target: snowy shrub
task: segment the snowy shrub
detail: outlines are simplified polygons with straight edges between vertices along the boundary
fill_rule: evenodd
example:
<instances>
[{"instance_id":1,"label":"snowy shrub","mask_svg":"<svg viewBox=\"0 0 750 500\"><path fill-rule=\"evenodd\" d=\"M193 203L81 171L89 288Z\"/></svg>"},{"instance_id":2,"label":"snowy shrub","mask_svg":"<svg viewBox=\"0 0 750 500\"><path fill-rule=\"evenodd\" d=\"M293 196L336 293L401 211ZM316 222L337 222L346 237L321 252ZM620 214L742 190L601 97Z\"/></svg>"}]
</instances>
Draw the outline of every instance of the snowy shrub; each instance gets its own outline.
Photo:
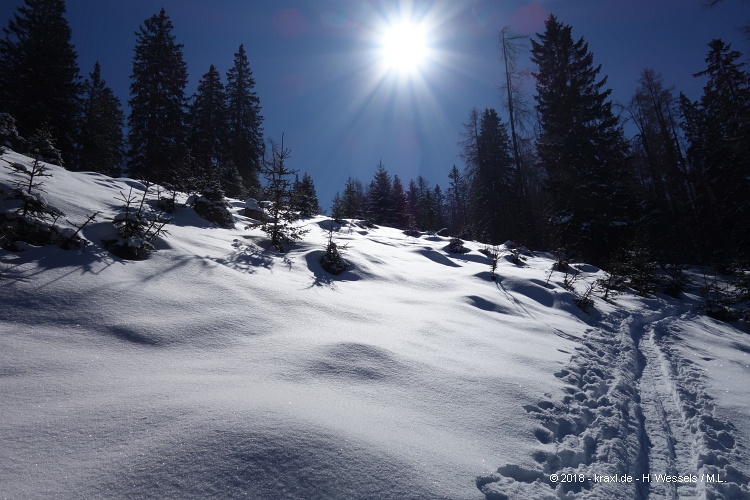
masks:
<instances>
[{"instance_id":1,"label":"snowy shrub","mask_svg":"<svg viewBox=\"0 0 750 500\"><path fill-rule=\"evenodd\" d=\"M552 269L553 271L566 272L566 274L569 270L570 264L570 259L567 252L564 248L559 248L555 253L556 260L553 264Z\"/></svg>"},{"instance_id":2,"label":"snowy shrub","mask_svg":"<svg viewBox=\"0 0 750 500\"><path fill-rule=\"evenodd\" d=\"M60 151L54 145L50 132L42 129L37 131L26 143L26 153L34 159L35 164L41 162L51 163L62 166L63 162Z\"/></svg>"},{"instance_id":3,"label":"snowy shrub","mask_svg":"<svg viewBox=\"0 0 750 500\"><path fill-rule=\"evenodd\" d=\"M640 295L647 298L655 289L656 279L657 262L651 256L650 252L646 246L641 244L635 244L625 251L624 257L620 263L616 265L616 272L626 278L628 285Z\"/></svg>"},{"instance_id":4,"label":"snowy shrub","mask_svg":"<svg viewBox=\"0 0 750 500\"><path fill-rule=\"evenodd\" d=\"M659 280L663 288L664 293L674 298L680 298L680 297L689 283L689 280L684 271L684 266L674 265L662 265L663 276Z\"/></svg>"},{"instance_id":5,"label":"snowy shrub","mask_svg":"<svg viewBox=\"0 0 750 500\"><path fill-rule=\"evenodd\" d=\"M346 246L339 248L337 244L333 241L333 221L331 221L330 229L327 231L328 237L325 252L321 257L320 262L323 268L330 273L336 275L340 274L347 268L349 264L343 257L341 253L341 249L345 249Z\"/></svg>"},{"instance_id":6,"label":"snowy shrub","mask_svg":"<svg viewBox=\"0 0 750 500\"><path fill-rule=\"evenodd\" d=\"M510 262L518 266L522 266L526 264L525 263L526 257L529 257L533 256L533 253L525 247L517 244L510 240L504 243L504 247L507 249L508 253L505 258Z\"/></svg>"},{"instance_id":7,"label":"snowy shrub","mask_svg":"<svg viewBox=\"0 0 750 500\"><path fill-rule=\"evenodd\" d=\"M221 189L215 186L208 186L203 189L199 195L194 195L189 198L187 202L187 206L192 206L198 215L207 220L223 228L234 228L235 220L230 210L232 206L227 202Z\"/></svg>"},{"instance_id":8,"label":"snowy shrub","mask_svg":"<svg viewBox=\"0 0 750 500\"><path fill-rule=\"evenodd\" d=\"M575 292L575 284L580 277L580 273L570 265L566 269L562 284L563 288L570 291Z\"/></svg>"},{"instance_id":9,"label":"snowy shrub","mask_svg":"<svg viewBox=\"0 0 750 500\"><path fill-rule=\"evenodd\" d=\"M163 190L161 186L156 186L157 207L164 212L171 214L175 213L177 206L177 195L179 190L175 184L165 183Z\"/></svg>"},{"instance_id":10,"label":"snowy shrub","mask_svg":"<svg viewBox=\"0 0 750 500\"><path fill-rule=\"evenodd\" d=\"M449 242L448 248L451 253L466 253L470 251L464 246L464 241L457 237L452 237Z\"/></svg>"},{"instance_id":11,"label":"snowy shrub","mask_svg":"<svg viewBox=\"0 0 750 500\"><path fill-rule=\"evenodd\" d=\"M43 194L41 178L50 176L42 157L59 155L44 135L33 138L38 150L46 153L37 155L30 167L21 163L12 163L8 168L22 177L15 181L13 191L4 195L5 212L0 213L0 246L6 250L18 251L25 247L22 243L34 246L57 245L64 249L81 248L85 247L85 241L78 236L79 231L92 220L96 214L76 229L59 227L56 222L65 215L58 209L50 205ZM53 148L54 152L50 152L49 148Z\"/></svg>"},{"instance_id":12,"label":"snowy shrub","mask_svg":"<svg viewBox=\"0 0 750 500\"><path fill-rule=\"evenodd\" d=\"M720 285L716 276L710 282L704 274L704 285L701 290L704 301L702 308L707 315L715 319L722 321L734 321L739 319L739 314L729 306L732 304L732 292L728 284Z\"/></svg>"},{"instance_id":13,"label":"snowy shrub","mask_svg":"<svg viewBox=\"0 0 750 500\"><path fill-rule=\"evenodd\" d=\"M132 186L127 196L120 191L120 198L115 198L125 203L122 210L114 217L112 221L120 238L104 241L105 247L111 252L119 257L130 260L142 260L146 258L149 251L155 250L152 241L158 237L165 236L169 233L163 227L170 222L170 218L161 213L154 212L146 202L146 198L149 191L149 187L147 183L141 196L133 194Z\"/></svg>"},{"instance_id":14,"label":"snowy shrub","mask_svg":"<svg viewBox=\"0 0 750 500\"><path fill-rule=\"evenodd\" d=\"M625 286L625 278L619 275L606 271L605 272L605 276L596 280L596 284L603 293L602 297L605 301L609 301L619 294Z\"/></svg>"},{"instance_id":15,"label":"snowy shrub","mask_svg":"<svg viewBox=\"0 0 750 500\"><path fill-rule=\"evenodd\" d=\"M491 247L486 247L482 250L488 258L491 271L491 278L494 282L497 278L496 274L496 270L497 270L501 253L499 249L495 244Z\"/></svg>"},{"instance_id":16,"label":"snowy shrub","mask_svg":"<svg viewBox=\"0 0 750 500\"><path fill-rule=\"evenodd\" d=\"M574 301L577 306L582 310L586 312L590 311L594 307L593 294L597 286L597 282L596 281L589 284L583 294L581 294L574 292L575 296Z\"/></svg>"}]
</instances>

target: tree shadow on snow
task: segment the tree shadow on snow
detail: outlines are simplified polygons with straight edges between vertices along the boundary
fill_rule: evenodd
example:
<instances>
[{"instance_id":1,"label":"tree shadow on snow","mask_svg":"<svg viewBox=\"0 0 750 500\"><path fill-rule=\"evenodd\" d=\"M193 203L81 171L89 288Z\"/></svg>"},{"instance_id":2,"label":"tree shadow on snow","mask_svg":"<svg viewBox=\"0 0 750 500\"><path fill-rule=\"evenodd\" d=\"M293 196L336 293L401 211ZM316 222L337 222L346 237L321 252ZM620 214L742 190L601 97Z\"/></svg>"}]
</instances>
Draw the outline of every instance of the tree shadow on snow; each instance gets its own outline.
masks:
<instances>
[{"instance_id":1,"label":"tree shadow on snow","mask_svg":"<svg viewBox=\"0 0 750 500\"><path fill-rule=\"evenodd\" d=\"M272 269L274 265L274 260L272 257L272 250L263 248L256 245L242 245L238 243L226 259L222 258L214 258L213 261L235 270L253 274L257 272L257 268L261 268Z\"/></svg>"},{"instance_id":2,"label":"tree shadow on snow","mask_svg":"<svg viewBox=\"0 0 750 500\"><path fill-rule=\"evenodd\" d=\"M454 262L445 254L433 249L432 247L424 247L421 249L417 250L417 253L423 256L436 263L444 265L450 267L462 267L461 265Z\"/></svg>"},{"instance_id":3,"label":"tree shadow on snow","mask_svg":"<svg viewBox=\"0 0 750 500\"><path fill-rule=\"evenodd\" d=\"M64 250L54 245L49 245L42 247L33 247L21 252L8 253L0 258L0 287L13 283L26 282L48 270L64 268L69 268L68 272L60 275L47 284L63 279L74 274L100 274L108 268L119 261L126 262L113 256L107 251L96 243L91 243L81 250L72 249ZM25 264L34 264L30 268Z\"/></svg>"}]
</instances>

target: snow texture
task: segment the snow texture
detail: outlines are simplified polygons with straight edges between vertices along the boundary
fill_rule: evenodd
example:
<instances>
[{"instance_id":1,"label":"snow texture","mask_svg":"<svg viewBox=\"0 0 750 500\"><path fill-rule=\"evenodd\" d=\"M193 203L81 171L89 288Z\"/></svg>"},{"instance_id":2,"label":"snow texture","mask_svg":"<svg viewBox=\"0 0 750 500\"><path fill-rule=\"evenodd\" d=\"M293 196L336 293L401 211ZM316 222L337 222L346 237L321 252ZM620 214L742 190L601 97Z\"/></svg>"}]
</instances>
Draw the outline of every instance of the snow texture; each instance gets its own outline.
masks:
<instances>
[{"instance_id":1,"label":"snow texture","mask_svg":"<svg viewBox=\"0 0 750 500\"><path fill-rule=\"evenodd\" d=\"M526 252L521 266L501 258L494 282L480 244L465 242L467 253L449 253L449 238L433 236L408 237L396 229L343 225L333 238L346 248L347 269L334 277L319 264L327 241L325 217L308 219L309 235L284 255L271 250L262 231L215 227L183 205L178 206L167 238L153 241L157 251L138 263L108 254L100 242L113 237L118 192L142 188L139 182L91 173L75 173L50 165L45 187L47 199L76 222L99 210L102 216L81 231L90 243L83 252L30 246L20 253L0 253L0 498L35 498L506 499L673 499L748 499L750 418L750 339L745 332L697 313L698 296L690 290L682 300L622 293L613 304L594 297L594 308L587 314L574 305L575 295L562 287L563 274L550 272L552 255ZM579 289L603 274L591 266L583 266ZM0 168L0 188L7 189L21 174ZM659 475L699 477L695 482L656 481ZM30 159L8 151L5 160L30 165ZM234 217L242 224L244 203L232 201ZM651 481L603 481L621 476L651 477Z\"/></svg>"}]
</instances>

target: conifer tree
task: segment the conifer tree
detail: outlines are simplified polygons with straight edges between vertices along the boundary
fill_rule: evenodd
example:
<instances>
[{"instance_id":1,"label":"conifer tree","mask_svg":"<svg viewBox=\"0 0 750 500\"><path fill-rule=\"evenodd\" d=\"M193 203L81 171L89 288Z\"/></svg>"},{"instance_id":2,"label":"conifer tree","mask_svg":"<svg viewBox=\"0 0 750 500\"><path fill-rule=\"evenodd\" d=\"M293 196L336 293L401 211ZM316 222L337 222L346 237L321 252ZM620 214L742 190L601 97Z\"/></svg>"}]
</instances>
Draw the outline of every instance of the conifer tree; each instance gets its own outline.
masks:
<instances>
[{"instance_id":1,"label":"conifer tree","mask_svg":"<svg viewBox=\"0 0 750 500\"><path fill-rule=\"evenodd\" d=\"M431 188L427 179L420 175L418 176L415 184L416 190L416 204L415 217L417 228L421 230L430 231L435 231L437 229L437 214L433 189ZM413 189L410 184L410 191Z\"/></svg>"},{"instance_id":2,"label":"conifer tree","mask_svg":"<svg viewBox=\"0 0 750 500\"><path fill-rule=\"evenodd\" d=\"M665 88L662 78L651 69L646 69L641 73L640 84L631 101L629 108L633 121L639 132L633 140L631 155L635 162L642 193L642 203L645 209L639 227L647 229L653 248L675 255L675 250L693 247L692 254L696 255L697 250L689 237L694 233L696 223L693 213L692 197L686 163L678 135L677 110L677 101L670 88Z\"/></svg>"},{"instance_id":3,"label":"conifer tree","mask_svg":"<svg viewBox=\"0 0 750 500\"><path fill-rule=\"evenodd\" d=\"M199 174L208 182L224 181L229 180L221 174L225 166L224 155L224 149L227 133L227 118L224 89L219 72L211 65L208 72L204 74L198 84L197 91L190 106L190 111L188 117L188 143ZM222 188L228 189L228 186L224 186L222 182Z\"/></svg>"},{"instance_id":4,"label":"conifer tree","mask_svg":"<svg viewBox=\"0 0 750 500\"><path fill-rule=\"evenodd\" d=\"M343 209L343 203L342 198L339 191L337 191L332 201L331 206L331 216L334 221L340 221L344 218Z\"/></svg>"},{"instance_id":5,"label":"conifer tree","mask_svg":"<svg viewBox=\"0 0 750 500\"><path fill-rule=\"evenodd\" d=\"M136 33L136 42L130 90L131 91L128 141L129 145L128 166L130 176L141 178L154 182L174 182L179 178L191 175L186 164L187 148L185 142L185 88L187 81L187 68L183 56L183 45L177 43L173 34L173 24L162 7L159 13L146 20Z\"/></svg>"},{"instance_id":6,"label":"conifer tree","mask_svg":"<svg viewBox=\"0 0 750 500\"><path fill-rule=\"evenodd\" d=\"M449 230L452 235L463 236L466 230L467 220L468 193L466 184L463 176L454 164L449 174L450 184L446 196L447 214Z\"/></svg>"},{"instance_id":7,"label":"conifer tree","mask_svg":"<svg viewBox=\"0 0 750 500\"><path fill-rule=\"evenodd\" d=\"M296 210L302 218L309 218L317 215L320 211L319 201L317 195L313 180L308 173L304 173L301 180L296 175L292 191L292 201L294 210Z\"/></svg>"},{"instance_id":8,"label":"conifer tree","mask_svg":"<svg viewBox=\"0 0 750 500\"><path fill-rule=\"evenodd\" d=\"M359 180L349 177L346 182L343 194L342 200L343 218L355 218L361 215L361 197L360 199L361 183Z\"/></svg>"},{"instance_id":9,"label":"conifer tree","mask_svg":"<svg viewBox=\"0 0 750 500\"><path fill-rule=\"evenodd\" d=\"M405 194L406 202L407 226L407 230L415 230L420 226L421 222L419 206L420 194L420 190L416 182L412 179L410 179L408 188Z\"/></svg>"},{"instance_id":10,"label":"conifer tree","mask_svg":"<svg viewBox=\"0 0 750 500\"><path fill-rule=\"evenodd\" d=\"M392 213L393 219L392 223L394 227L401 229L407 229L408 220L406 202L406 196L402 182L398 175L393 175L392 187L393 209Z\"/></svg>"},{"instance_id":11,"label":"conifer tree","mask_svg":"<svg viewBox=\"0 0 750 500\"><path fill-rule=\"evenodd\" d=\"M291 155L291 151L284 147L283 140L281 144L272 144L270 157L264 166L262 172L267 182L265 189L265 196L271 203L268 215L269 221L262 225L261 229L268 234L271 240L271 246L284 253L288 244L301 239L308 231L295 224L300 218L300 214L292 208L292 198L293 194L289 177L297 172L286 167L286 162Z\"/></svg>"},{"instance_id":12,"label":"conifer tree","mask_svg":"<svg viewBox=\"0 0 750 500\"><path fill-rule=\"evenodd\" d=\"M394 208L391 178L381 161L378 165L368 190L367 195L367 213L370 220L375 224L390 225L393 219L393 210Z\"/></svg>"},{"instance_id":13,"label":"conifer tree","mask_svg":"<svg viewBox=\"0 0 750 500\"><path fill-rule=\"evenodd\" d=\"M476 157L474 161L475 168L471 178L470 191L470 215L473 232L481 241L496 245L512 237L517 231L517 218L512 210L516 198L513 193L514 179L514 170L511 157L511 148L506 124L502 123L495 109L486 109L481 116L479 133L476 139Z\"/></svg>"},{"instance_id":14,"label":"conifer tree","mask_svg":"<svg viewBox=\"0 0 750 500\"><path fill-rule=\"evenodd\" d=\"M25 0L3 30L5 37L0 43L0 111L7 112L16 119L18 130L22 136L30 137L38 129L44 128L51 134L67 165L73 157L76 132L76 124L80 108L80 81L77 55L71 42L71 30L64 16L66 9L64 0Z\"/></svg>"},{"instance_id":15,"label":"conifer tree","mask_svg":"<svg viewBox=\"0 0 750 500\"><path fill-rule=\"evenodd\" d=\"M532 59L539 69L535 72L537 108L540 121L540 132L537 142L539 161L547 173L547 187L551 200L551 223L558 234L559 244L575 248L584 257L595 261L600 260L625 241L624 229L634 219L631 185L632 177L625 167L626 144L617 117L613 114L609 98L610 90L604 89L607 77L597 80L601 67L593 65L593 56L583 38L573 42L571 27L560 22L552 15L545 21L545 32L537 34L539 41L531 39Z\"/></svg>"},{"instance_id":16,"label":"conifer tree","mask_svg":"<svg viewBox=\"0 0 750 500\"><path fill-rule=\"evenodd\" d=\"M227 83L226 88L228 116L228 130L226 152L229 160L233 162L242 178L245 188L252 194L256 194L260 186L258 178L263 162L264 146L260 100L255 91L255 83L244 46L240 45L238 52L234 56L234 64L227 74Z\"/></svg>"},{"instance_id":17,"label":"conifer tree","mask_svg":"<svg viewBox=\"0 0 750 500\"><path fill-rule=\"evenodd\" d=\"M96 171L116 178L121 174L123 165L124 149L123 129L124 117L120 101L102 78L100 64L96 62L93 71L83 85L83 93L82 110L78 143L77 162L76 169L83 171Z\"/></svg>"},{"instance_id":18,"label":"conifer tree","mask_svg":"<svg viewBox=\"0 0 750 500\"><path fill-rule=\"evenodd\" d=\"M744 63L740 61L741 54L723 41L716 39L709 43L710 50L706 59L707 69L694 75L708 77L700 102L691 103L682 95L681 106L685 122L686 135L690 144L688 151L701 224L708 246L704 250L704 256L717 258L738 257L748 257L750 241L750 202L747 195L750 190L750 76L744 69Z\"/></svg>"}]
</instances>

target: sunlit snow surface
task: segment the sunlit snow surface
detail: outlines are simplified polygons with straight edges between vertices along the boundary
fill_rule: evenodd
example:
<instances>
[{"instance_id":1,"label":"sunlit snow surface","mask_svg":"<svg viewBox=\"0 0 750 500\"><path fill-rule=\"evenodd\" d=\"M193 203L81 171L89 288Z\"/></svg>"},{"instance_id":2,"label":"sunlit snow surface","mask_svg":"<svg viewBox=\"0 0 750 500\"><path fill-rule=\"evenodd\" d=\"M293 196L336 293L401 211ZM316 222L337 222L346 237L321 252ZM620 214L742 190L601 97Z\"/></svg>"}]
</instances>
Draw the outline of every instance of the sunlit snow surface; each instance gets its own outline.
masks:
<instances>
[{"instance_id":1,"label":"sunlit snow surface","mask_svg":"<svg viewBox=\"0 0 750 500\"><path fill-rule=\"evenodd\" d=\"M46 198L74 223L99 210L98 221L83 231L92 244L82 253L45 246L14 255L0 250L0 498L448 498L636 498L643 485L593 483L574 488L550 481L550 473L615 474L720 472L725 483L680 485L673 491L650 483L648 497L749 498L747 448L750 431L750 336L696 313L697 296L679 302L662 295L645 300L626 293L610 305L597 298L591 315L577 309L558 272L547 281L552 261L547 253L528 257L522 267L502 258L497 282L490 280L489 264L479 244L468 242L468 254L448 254L446 237L408 237L396 229L344 226L334 235L352 266L340 276L330 276L318 265L331 219L320 217L305 221L311 232L285 255L270 250L262 232L248 229L238 201L236 230L219 229L180 206L168 236L146 262L126 262L103 251L100 240L112 235L110 219L120 208L115 197L140 183L91 173L74 173L52 166L45 182ZM0 164L0 187L7 191L16 174ZM581 291L598 270L586 265ZM26 157L7 152L7 161L30 162Z\"/></svg>"}]
</instances>

